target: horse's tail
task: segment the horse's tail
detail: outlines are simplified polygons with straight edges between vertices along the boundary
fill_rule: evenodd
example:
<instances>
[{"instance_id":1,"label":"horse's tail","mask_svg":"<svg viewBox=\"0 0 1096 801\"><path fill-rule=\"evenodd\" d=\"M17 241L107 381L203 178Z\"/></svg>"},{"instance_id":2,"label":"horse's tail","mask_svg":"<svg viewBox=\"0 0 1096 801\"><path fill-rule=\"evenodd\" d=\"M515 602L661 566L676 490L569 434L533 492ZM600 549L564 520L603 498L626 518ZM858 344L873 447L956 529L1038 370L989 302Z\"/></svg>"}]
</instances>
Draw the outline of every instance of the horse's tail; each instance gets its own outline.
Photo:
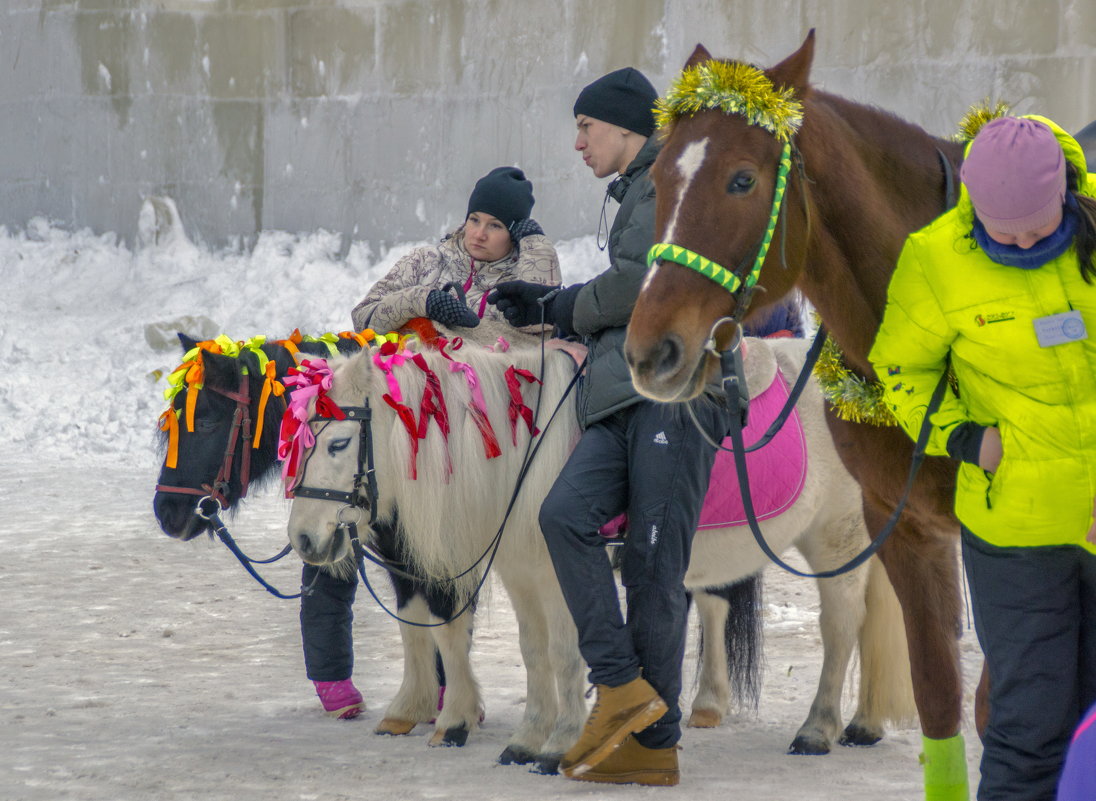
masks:
<instances>
[{"instance_id":1,"label":"horse's tail","mask_svg":"<svg viewBox=\"0 0 1096 801\"><path fill-rule=\"evenodd\" d=\"M762 574L759 572L730 585L705 588L703 593L723 600L727 606L726 620L723 627L724 651L726 658L726 669L731 691L731 700L735 707L756 710L760 699L763 625L762 614ZM703 665L705 643L702 629L698 644L698 673Z\"/></svg>"},{"instance_id":2,"label":"horse's tail","mask_svg":"<svg viewBox=\"0 0 1096 801\"><path fill-rule=\"evenodd\" d=\"M876 557L870 560L868 584L866 595L866 613L859 635L860 660L859 708L868 718L878 721L889 721L899 726L908 725L916 721L917 712L914 700L907 641L900 604L881 561Z\"/></svg>"}]
</instances>

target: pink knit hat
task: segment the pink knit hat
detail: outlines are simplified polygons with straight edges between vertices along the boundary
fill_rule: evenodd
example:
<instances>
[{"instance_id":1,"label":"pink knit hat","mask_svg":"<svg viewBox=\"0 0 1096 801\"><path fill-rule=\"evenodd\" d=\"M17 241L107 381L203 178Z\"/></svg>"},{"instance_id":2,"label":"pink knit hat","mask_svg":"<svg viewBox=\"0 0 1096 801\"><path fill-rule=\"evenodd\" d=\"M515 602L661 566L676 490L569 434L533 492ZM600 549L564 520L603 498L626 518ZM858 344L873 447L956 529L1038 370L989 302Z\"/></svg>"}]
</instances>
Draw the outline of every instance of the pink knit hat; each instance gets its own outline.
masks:
<instances>
[{"instance_id":1,"label":"pink knit hat","mask_svg":"<svg viewBox=\"0 0 1096 801\"><path fill-rule=\"evenodd\" d=\"M974 139L960 172L961 180L967 188L977 216L986 227L1003 233L1021 234L1037 230L1052 222L1061 211L1066 191L1065 157L1062 148L1054 134L1046 125L1033 120L1014 117L1003 117L985 124Z\"/></svg>"}]
</instances>

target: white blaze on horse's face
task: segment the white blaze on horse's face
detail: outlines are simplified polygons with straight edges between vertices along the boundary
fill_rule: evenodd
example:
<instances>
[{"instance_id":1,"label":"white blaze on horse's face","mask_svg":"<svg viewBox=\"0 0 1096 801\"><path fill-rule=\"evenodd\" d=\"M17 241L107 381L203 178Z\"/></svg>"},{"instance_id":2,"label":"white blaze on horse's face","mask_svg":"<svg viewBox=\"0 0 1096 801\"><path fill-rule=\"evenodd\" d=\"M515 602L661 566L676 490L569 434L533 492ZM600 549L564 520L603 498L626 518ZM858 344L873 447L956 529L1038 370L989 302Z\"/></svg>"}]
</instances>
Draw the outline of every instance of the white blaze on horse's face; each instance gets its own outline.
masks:
<instances>
[{"instance_id":1,"label":"white blaze on horse's face","mask_svg":"<svg viewBox=\"0 0 1096 801\"><path fill-rule=\"evenodd\" d=\"M668 243L673 243L679 213L684 199L696 176L699 172L705 160L708 138L706 137L695 142L690 143L683 151L677 161L676 168L681 177L675 197L669 221L661 242ZM648 272L641 290L646 290L657 271L658 266L656 262Z\"/></svg>"},{"instance_id":2,"label":"white blaze on horse's face","mask_svg":"<svg viewBox=\"0 0 1096 801\"><path fill-rule=\"evenodd\" d=\"M364 535L368 520L360 509L345 509L345 504L338 501L297 498L292 503L288 529L290 543L305 562L318 565L329 564L345 558L350 544L344 530L339 529L339 522L356 522ZM299 485L319 489L352 492L356 473L359 442L359 423L350 420L325 422L316 426L315 444L305 458Z\"/></svg>"}]
</instances>

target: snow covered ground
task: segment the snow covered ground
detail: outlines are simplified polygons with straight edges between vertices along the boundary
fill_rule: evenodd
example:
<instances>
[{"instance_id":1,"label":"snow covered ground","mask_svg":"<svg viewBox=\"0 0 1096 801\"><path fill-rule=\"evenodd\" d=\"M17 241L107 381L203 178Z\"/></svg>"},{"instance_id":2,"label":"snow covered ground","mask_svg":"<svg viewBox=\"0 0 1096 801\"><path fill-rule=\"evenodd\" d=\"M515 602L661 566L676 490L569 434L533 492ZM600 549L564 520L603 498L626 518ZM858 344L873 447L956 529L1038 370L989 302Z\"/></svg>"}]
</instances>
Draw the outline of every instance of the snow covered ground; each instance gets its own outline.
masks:
<instances>
[{"instance_id":1,"label":"snow covered ground","mask_svg":"<svg viewBox=\"0 0 1096 801\"><path fill-rule=\"evenodd\" d=\"M349 723L325 717L304 674L295 602L274 599L257 586L217 542L178 543L160 534L150 508L160 458L155 449L156 418L164 407L162 378L180 359L172 334L180 326L199 336L310 333L348 329L350 308L411 244L377 255L328 233L265 233L251 253L212 252L189 244L180 228L162 230L156 243L130 251L109 235L63 231L37 219L21 234L0 230L0 362L0 483L4 513L0 518L0 801L207 801L310 801L314 799L626 799L662 796L695 799L921 799L920 734L916 728L893 731L873 749L837 748L827 757L793 757L783 754L813 698L821 661L814 585L771 568L766 575L765 675L759 712L734 714L716 730L687 730L682 741L682 784L672 789L599 786L537 775L494 763L519 719L525 686L513 616L500 585L492 586L478 616L472 659L488 703L486 722L462 749L429 749L425 726L404 738L377 737L371 730L398 686L402 660L397 628L363 591L356 605L356 682L367 698L367 714ZM229 526L246 552L271 555L285 543L286 503L272 490L252 497ZM599 271L603 258L590 237L559 244L566 282L581 280ZM962 640L968 719L981 657L972 630ZM277 586L293 590L299 578L298 563L291 557L267 571ZM978 742L969 719L965 724L972 787L977 783ZM694 636L686 655L686 706L696 659ZM851 715L856 695L846 693L846 716Z\"/></svg>"}]
</instances>

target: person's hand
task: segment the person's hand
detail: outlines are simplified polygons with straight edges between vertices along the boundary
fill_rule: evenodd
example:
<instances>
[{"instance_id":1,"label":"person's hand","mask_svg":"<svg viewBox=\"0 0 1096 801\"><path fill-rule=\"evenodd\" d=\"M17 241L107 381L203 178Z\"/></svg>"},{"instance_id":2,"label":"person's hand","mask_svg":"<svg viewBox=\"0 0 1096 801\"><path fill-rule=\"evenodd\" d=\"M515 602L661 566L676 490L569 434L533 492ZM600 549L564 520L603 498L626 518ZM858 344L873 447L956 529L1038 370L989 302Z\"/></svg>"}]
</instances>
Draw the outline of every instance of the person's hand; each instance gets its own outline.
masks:
<instances>
[{"instance_id":1,"label":"person's hand","mask_svg":"<svg viewBox=\"0 0 1096 801\"><path fill-rule=\"evenodd\" d=\"M448 292L438 289L434 289L429 292L426 302L426 315L433 320L447 327L465 327L469 328L479 326L480 318L459 299Z\"/></svg>"},{"instance_id":2,"label":"person's hand","mask_svg":"<svg viewBox=\"0 0 1096 801\"><path fill-rule=\"evenodd\" d=\"M555 321L550 300L542 304L537 301L559 288L518 280L498 283L487 297L487 302L496 306L511 326L520 327L543 323L552 325Z\"/></svg>"},{"instance_id":3,"label":"person's hand","mask_svg":"<svg viewBox=\"0 0 1096 801\"><path fill-rule=\"evenodd\" d=\"M998 469L1003 456L1003 450L1000 433L998 427L990 426L984 430L979 452L978 464L982 469L992 473Z\"/></svg>"},{"instance_id":4,"label":"person's hand","mask_svg":"<svg viewBox=\"0 0 1096 801\"><path fill-rule=\"evenodd\" d=\"M531 235L544 235L543 230L533 218L525 218L513 222L510 226L511 237L514 243L520 245L520 241L525 237Z\"/></svg>"}]
</instances>

